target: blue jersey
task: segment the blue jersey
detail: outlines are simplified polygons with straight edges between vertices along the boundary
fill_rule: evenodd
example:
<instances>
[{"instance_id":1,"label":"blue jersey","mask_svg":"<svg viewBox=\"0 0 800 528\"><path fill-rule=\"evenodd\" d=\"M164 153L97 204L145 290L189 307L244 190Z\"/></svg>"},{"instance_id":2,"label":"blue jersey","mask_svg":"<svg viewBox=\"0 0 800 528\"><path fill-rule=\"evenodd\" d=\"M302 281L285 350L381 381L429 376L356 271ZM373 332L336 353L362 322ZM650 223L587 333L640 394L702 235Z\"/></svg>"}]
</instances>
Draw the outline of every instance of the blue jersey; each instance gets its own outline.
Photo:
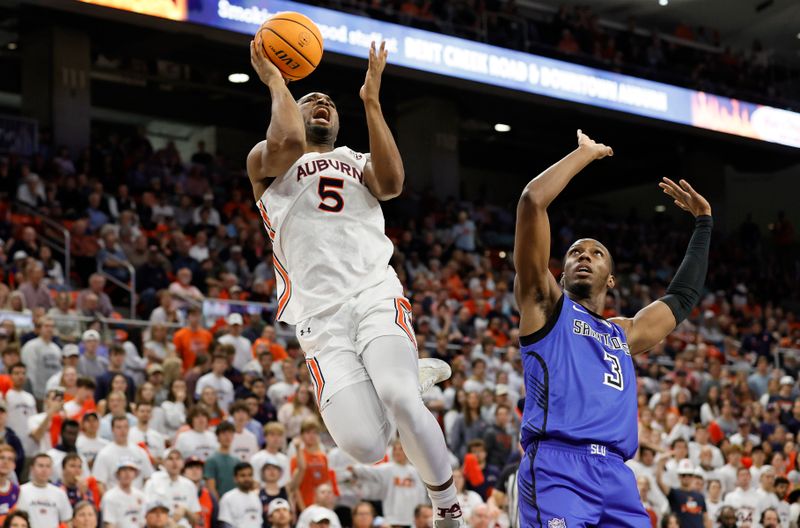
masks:
<instances>
[{"instance_id":1,"label":"blue jersey","mask_svg":"<svg viewBox=\"0 0 800 528\"><path fill-rule=\"evenodd\" d=\"M593 443L602 444L615 451L626 460L633 457L638 447L637 390L634 366L624 332L621 327L591 312L564 294L557 303L553 313L543 328L534 333L520 338L526 390L525 406L522 421L521 442L525 451L536 440L554 439L574 443Z\"/></svg>"}]
</instances>

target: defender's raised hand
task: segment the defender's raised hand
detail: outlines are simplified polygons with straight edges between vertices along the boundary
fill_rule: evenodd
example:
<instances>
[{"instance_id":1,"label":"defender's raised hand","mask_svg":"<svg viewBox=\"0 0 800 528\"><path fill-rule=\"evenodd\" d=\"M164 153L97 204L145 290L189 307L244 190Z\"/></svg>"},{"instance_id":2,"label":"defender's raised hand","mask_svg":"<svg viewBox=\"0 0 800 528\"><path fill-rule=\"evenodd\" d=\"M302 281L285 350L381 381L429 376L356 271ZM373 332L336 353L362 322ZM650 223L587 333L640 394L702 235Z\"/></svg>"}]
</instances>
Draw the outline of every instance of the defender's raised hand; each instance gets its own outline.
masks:
<instances>
[{"instance_id":1,"label":"defender's raised hand","mask_svg":"<svg viewBox=\"0 0 800 528\"><path fill-rule=\"evenodd\" d=\"M268 59L263 49L263 44L260 31L250 43L250 54L251 64L262 82L266 85L279 80L288 83L288 80L284 80L280 70Z\"/></svg>"},{"instance_id":2,"label":"defender's raised hand","mask_svg":"<svg viewBox=\"0 0 800 528\"><path fill-rule=\"evenodd\" d=\"M662 189L664 193L671 197L676 205L682 209L689 212L696 217L704 215L711 215L711 208L709 203L703 196L696 192L686 180L682 179L677 183L666 177L664 177L659 185Z\"/></svg>"},{"instance_id":3,"label":"defender's raised hand","mask_svg":"<svg viewBox=\"0 0 800 528\"><path fill-rule=\"evenodd\" d=\"M385 41L381 42L380 48L377 51L374 40L371 44L369 54L369 64L364 83L360 90L359 95L364 102L378 102L381 79L381 77L386 65L388 54L388 50L385 49Z\"/></svg>"},{"instance_id":4,"label":"defender's raised hand","mask_svg":"<svg viewBox=\"0 0 800 528\"><path fill-rule=\"evenodd\" d=\"M590 138L579 129L577 131L578 147L592 153L594 159L601 159L607 156L613 156L613 152L612 148L600 143L596 142Z\"/></svg>"}]
</instances>

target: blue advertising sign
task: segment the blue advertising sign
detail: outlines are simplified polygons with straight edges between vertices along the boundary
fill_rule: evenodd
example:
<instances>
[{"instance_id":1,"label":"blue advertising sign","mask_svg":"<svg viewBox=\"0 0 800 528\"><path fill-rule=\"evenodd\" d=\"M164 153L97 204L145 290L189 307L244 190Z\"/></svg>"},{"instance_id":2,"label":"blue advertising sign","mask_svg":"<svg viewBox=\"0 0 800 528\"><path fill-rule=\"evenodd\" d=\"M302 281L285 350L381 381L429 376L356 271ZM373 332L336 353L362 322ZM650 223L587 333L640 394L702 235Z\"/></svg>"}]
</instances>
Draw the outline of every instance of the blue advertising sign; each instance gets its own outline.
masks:
<instances>
[{"instance_id":1,"label":"blue advertising sign","mask_svg":"<svg viewBox=\"0 0 800 528\"><path fill-rule=\"evenodd\" d=\"M84 2L103 5L206 25L252 35L266 19L280 11L299 11L317 24L324 39L325 50L349 56L367 58L371 41L385 41L389 54L388 63L413 69L593 106L800 148L800 114L767 106L737 100L508 49L286 0L251 1L245 0L207 0L201 3L184 0L79 0ZM165 2L169 4L169 13L160 9Z\"/></svg>"}]
</instances>

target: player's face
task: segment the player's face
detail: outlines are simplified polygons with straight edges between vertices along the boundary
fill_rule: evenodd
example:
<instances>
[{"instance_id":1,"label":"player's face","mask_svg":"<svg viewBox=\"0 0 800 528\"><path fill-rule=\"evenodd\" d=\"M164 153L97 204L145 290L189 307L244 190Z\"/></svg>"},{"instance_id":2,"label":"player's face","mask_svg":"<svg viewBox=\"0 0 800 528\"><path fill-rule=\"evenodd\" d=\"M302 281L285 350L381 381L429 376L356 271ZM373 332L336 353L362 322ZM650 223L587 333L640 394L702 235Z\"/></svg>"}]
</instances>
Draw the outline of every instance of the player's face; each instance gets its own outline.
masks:
<instances>
[{"instance_id":1,"label":"player's face","mask_svg":"<svg viewBox=\"0 0 800 528\"><path fill-rule=\"evenodd\" d=\"M612 288L615 280L611 274L611 257L606 247L594 239L580 239L569 248L564 259L564 267L563 284L566 290L576 295L580 298L587 298L600 291L604 288Z\"/></svg>"},{"instance_id":2,"label":"player's face","mask_svg":"<svg viewBox=\"0 0 800 528\"><path fill-rule=\"evenodd\" d=\"M334 103L328 95L316 92L314 92L301 97L298 101L298 105L305 125L307 136L310 140L316 143L331 143L335 142L339 129L339 117Z\"/></svg>"}]
</instances>

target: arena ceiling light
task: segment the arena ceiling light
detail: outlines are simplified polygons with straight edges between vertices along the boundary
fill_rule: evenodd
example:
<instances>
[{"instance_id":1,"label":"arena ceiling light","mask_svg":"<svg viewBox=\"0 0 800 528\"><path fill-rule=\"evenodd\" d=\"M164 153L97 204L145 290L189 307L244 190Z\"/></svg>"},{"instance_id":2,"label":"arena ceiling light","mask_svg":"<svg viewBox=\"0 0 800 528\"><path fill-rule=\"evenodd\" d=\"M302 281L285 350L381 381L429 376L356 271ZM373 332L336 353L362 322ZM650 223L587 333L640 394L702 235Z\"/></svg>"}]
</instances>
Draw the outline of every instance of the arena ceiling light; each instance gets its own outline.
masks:
<instances>
[{"instance_id":1,"label":"arena ceiling light","mask_svg":"<svg viewBox=\"0 0 800 528\"><path fill-rule=\"evenodd\" d=\"M662 6L667 6L669 4L669 0L659 0L659 5Z\"/></svg>"},{"instance_id":2,"label":"arena ceiling light","mask_svg":"<svg viewBox=\"0 0 800 528\"><path fill-rule=\"evenodd\" d=\"M502 123L498 123L494 125L494 130L502 133L509 132L511 129L510 125Z\"/></svg>"},{"instance_id":3,"label":"arena ceiling light","mask_svg":"<svg viewBox=\"0 0 800 528\"><path fill-rule=\"evenodd\" d=\"M7 49L12 51L16 50L18 46L16 42L9 42L7 45ZM798 38L800 38L800 35L798 35Z\"/></svg>"},{"instance_id":4,"label":"arena ceiling light","mask_svg":"<svg viewBox=\"0 0 800 528\"><path fill-rule=\"evenodd\" d=\"M654 209L656 213L662 213L666 211L666 206L662 205L656 205Z\"/></svg>"},{"instance_id":5,"label":"arena ceiling light","mask_svg":"<svg viewBox=\"0 0 800 528\"><path fill-rule=\"evenodd\" d=\"M228 76L229 82L238 84L245 83L249 81L249 75L245 73L233 73Z\"/></svg>"}]
</instances>

